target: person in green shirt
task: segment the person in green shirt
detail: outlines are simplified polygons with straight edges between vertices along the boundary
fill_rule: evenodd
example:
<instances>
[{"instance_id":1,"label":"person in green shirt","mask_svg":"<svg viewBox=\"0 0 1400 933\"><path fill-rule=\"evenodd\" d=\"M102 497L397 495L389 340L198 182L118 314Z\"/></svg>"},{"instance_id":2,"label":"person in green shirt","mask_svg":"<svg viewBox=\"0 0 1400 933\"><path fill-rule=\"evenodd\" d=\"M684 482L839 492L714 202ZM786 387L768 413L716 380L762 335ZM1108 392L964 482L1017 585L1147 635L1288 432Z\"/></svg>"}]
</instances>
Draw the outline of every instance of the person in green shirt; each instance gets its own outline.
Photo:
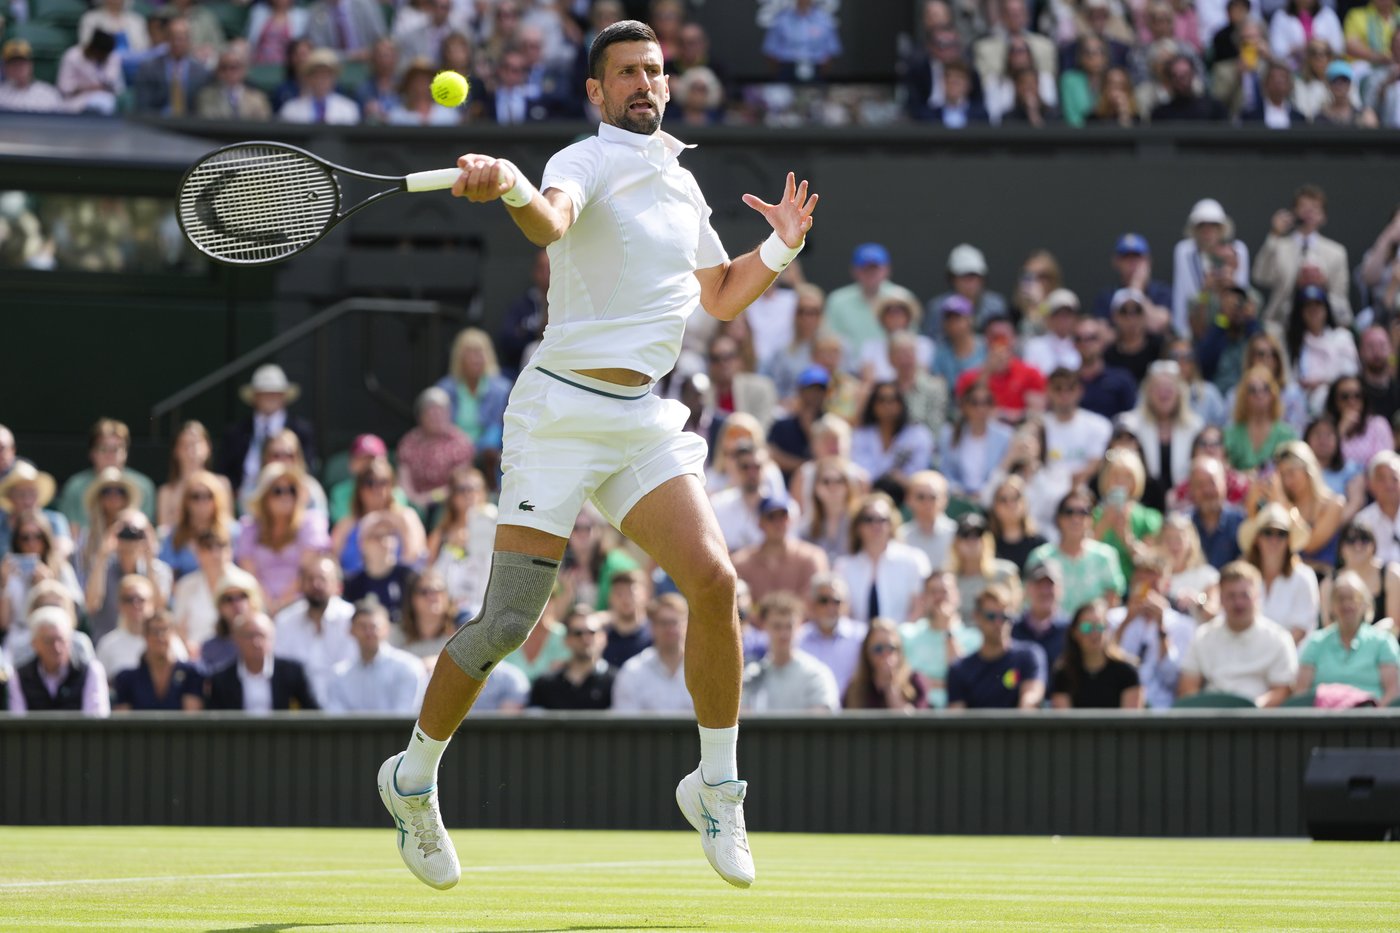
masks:
<instances>
[{"instance_id":1,"label":"person in green shirt","mask_svg":"<svg viewBox=\"0 0 1400 933\"><path fill-rule=\"evenodd\" d=\"M842 338L852 356L869 341L883 339L884 333L873 310L879 298L897 294L917 302L909 291L889 281L891 268L889 251L882 245L877 243L863 243L853 252L851 274L853 282L831 292L827 298L825 309L826 326Z\"/></svg>"},{"instance_id":2,"label":"person in green shirt","mask_svg":"<svg viewBox=\"0 0 1400 933\"><path fill-rule=\"evenodd\" d=\"M65 482L56 507L69 521L76 536L78 530L87 527L89 522L84 499L87 490L96 476L108 466L120 469L125 479L139 491L140 508L153 523L156 519L156 490L153 481L143 474L126 466L130 443L130 431L125 422L102 417L90 429L89 456L93 466L72 476Z\"/></svg>"},{"instance_id":3,"label":"person in green shirt","mask_svg":"<svg viewBox=\"0 0 1400 933\"><path fill-rule=\"evenodd\" d=\"M1137 452L1124 448L1115 448L1107 451L1098 475L1098 485L1102 497L1100 505L1094 511L1094 533L1098 540L1111 547L1118 553L1124 578L1130 578L1136 561L1150 553L1163 524L1163 515L1157 510L1143 505L1140 500L1146 489L1146 470Z\"/></svg>"},{"instance_id":4,"label":"person in green shirt","mask_svg":"<svg viewBox=\"0 0 1400 933\"><path fill-rule=\"evenodd\" d=\"M1104 77L1110 64L1105 44L1102 39L1091 34L1080 39L1076 67L1063 72L1060 79L1060 104L1062 116L1066 123L1075 127L1081 127L1097 105Z\"/></svg>"},{"instance_id":5,"label":"person in green shirt","mask_svg":"<svg viewBox=\"0 0 1400 933\"><path fill-rule=\"evenodd\" d=\"M1297 432L1284 420L1280 388L1273 375L1264 366L1256 366L1247 370L1237 392L1232 420L1224 432L1225 451L1229 462L1234 468L1243 471L1254 471L1270 461L1276 448L1284 442L1297 439Z\"/></svg>"},{"instance_id":6,"label":"person in green shirt","mask_svg":"<svg viewBox=\"0 0 1400 933\"><path fill-rule=\"evenodd\" d=\"M1372 595L1358 574L1352 571L1341 571L1332 583L1330 598L1333 623L1309 635L1302 644L1299 655L1299 671L1294 693L1304 693L1322 684L1344 684L1367 692L1377 699L1378 705L1385 706L1400 698L1400 648L1394 635L1372 624L1374 605Z\"/></svg>"},{"instance_id":7,"label":"person in green shirt","mask_svg":"<svg viewBox=\"0 0 1400 933\"><path fill-rule=\"evenodd\" d=\"M1044 560L1057 560L1063 573L1065 584L1060 609L1070 616L1081 606L1093 599L1101 598L1111 592L1121 597L1126 589L1126 581L1118 554L1111 546L1090 538L1093 495L1087 488L1081 486L1072 490L1062 498L1057 508L1056 525L1061 536L1058 544L1046 543L1032 551L1026 562L1027 571Z\"/></svg>"}]
</instances>

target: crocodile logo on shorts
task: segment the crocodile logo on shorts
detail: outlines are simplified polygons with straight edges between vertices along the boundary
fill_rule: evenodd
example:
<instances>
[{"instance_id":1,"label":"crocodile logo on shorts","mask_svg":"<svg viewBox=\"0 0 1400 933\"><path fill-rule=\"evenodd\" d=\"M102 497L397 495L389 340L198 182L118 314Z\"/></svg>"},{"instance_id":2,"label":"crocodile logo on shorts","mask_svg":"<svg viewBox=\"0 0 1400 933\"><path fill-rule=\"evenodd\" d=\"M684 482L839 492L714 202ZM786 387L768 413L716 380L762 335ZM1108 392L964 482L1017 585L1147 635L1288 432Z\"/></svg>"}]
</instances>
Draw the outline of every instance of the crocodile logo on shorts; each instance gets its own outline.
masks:
<instances>
[{"instance_id":1,"label":"crocodile logo on shorts","mask_svg":"<svg viewBox=\"0 0 1400 933\"><path fill-rule=\"evenodd\" d=\"M518 509L524 511L534 511L536 507L527 500L523 500L518 504Z\"/></svg>"}]
</instances>

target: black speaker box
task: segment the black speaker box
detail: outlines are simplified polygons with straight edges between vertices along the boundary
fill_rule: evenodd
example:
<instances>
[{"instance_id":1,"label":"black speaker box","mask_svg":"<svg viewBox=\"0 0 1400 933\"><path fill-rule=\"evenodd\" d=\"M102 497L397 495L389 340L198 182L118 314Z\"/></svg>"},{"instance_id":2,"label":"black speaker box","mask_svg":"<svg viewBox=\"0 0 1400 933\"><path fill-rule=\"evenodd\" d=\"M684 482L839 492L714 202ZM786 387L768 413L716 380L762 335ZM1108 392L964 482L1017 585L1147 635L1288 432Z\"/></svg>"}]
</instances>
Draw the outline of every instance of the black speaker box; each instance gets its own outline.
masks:
<instances>
[{"instance_id":1,"label":"black speaker box","mask_svg":"<svg viewBox=\"0 0 1400 933\"><path fill-rule=\"evenodd\" d=\"M1304 809L1309 835L1316 840L1376 841L1400 839L1400 749L1360 748L1314 748L1305 771L1303 793Z\"/></svg>"}]
</instances>

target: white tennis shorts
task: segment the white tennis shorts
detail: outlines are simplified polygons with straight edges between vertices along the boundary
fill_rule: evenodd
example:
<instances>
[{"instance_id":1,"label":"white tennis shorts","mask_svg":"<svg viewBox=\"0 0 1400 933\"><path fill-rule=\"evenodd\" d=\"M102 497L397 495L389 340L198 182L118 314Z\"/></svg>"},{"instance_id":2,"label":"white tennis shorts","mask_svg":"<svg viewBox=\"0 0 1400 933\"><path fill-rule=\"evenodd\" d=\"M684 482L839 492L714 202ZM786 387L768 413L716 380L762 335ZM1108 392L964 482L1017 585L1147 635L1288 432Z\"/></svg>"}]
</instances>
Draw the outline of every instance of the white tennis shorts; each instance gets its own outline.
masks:
<instances>
[{"instance_id":1,"label":"white tennis shorts","mask_svg":"<svg viewBox=\"0 0 1400 933\"><path fill-rule=\"evenodd\" d=\"M648 386L627 388L584 376L570 370L548 370L535 366L523 371L512 391L504 416L501 496L498 507L498 523L522 525L567 538L585 499L590 499L615 527L644 495L674 477L691 474L702 477L708 448L701 436L683 430L689 411L681 402L655 396Z\"/></svg>"}]
</instances>

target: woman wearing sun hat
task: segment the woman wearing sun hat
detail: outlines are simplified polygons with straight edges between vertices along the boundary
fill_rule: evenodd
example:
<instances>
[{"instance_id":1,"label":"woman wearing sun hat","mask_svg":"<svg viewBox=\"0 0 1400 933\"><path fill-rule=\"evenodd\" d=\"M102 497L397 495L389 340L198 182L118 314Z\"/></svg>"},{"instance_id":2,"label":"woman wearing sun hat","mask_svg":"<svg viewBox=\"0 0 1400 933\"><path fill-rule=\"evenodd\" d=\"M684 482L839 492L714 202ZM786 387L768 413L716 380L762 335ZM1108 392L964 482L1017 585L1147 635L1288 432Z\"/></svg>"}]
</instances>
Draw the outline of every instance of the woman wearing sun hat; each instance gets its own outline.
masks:
<instances>
[{"instance_id":1,"label":"woman wearing sun hat","mask_svg":"<svg viewBox=\"0 0 1400 933\"><path fill-rule=\"evenodd\" d=\"M57 487L54 477L24 460L18 460L0 483L0 553L11 551L11 517L23 511L39 510L50 525L55 541L65 558L72 554L73 542L70 525L66 517L60 512L47 508L54 498Z\"/></svg>"},{"instance_id":2,"label":"woman wearing sun hat","mask_svg":"<svg viewBox=\"0 0 1400 933\"><path fill-rule=\"evenodd\" d=\"M144 499L141 490L119 467L107 467L98 472L83 494L83 510L87 518L86 527L82 529L78 543L78 553L75 563L80 576L85 579L91 569L112 525L124 510L141 508Z\"/></svg>"},{"instance_id":3,"label":"woman wearing sun hat","mask_svg":"<svg viewBox=\"0 0 1400 933\"><path fill-rule=\"evenodd\" d=\"M1238 533L1238 542L1245 559L1261 572L1264 598L1260 609L1263 615L1291 632L1296 644L1317 627L1320 603L1317 576L1301 559L1300 555L1310 536L1310 529L1295 509L1270 501L1242 524Z\"/></svg>"}]
</instances>

